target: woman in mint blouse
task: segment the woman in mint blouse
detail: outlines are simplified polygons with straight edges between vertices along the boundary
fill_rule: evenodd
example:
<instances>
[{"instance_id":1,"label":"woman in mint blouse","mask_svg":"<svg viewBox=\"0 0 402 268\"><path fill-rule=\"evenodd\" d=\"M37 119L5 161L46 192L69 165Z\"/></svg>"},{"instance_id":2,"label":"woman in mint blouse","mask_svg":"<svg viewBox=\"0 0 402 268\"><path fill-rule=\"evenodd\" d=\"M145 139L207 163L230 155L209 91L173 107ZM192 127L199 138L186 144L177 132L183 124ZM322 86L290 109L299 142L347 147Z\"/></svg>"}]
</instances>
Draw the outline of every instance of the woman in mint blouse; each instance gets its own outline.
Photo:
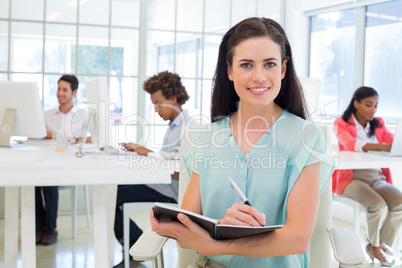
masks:
<instances>
[{"instance_id":1,"label":"woman in mint blouse","mask_svg":"<svg viewBox=\"0 0 402 268\"><path fill-rule=\"evenodd\" d=\"M209 237L208 233L181 213L178 217L183 225L174 222L168 223L160 223L151 215L151 224L154 231L162 235L168 235L177 239L180 246L195 249L200 255L191 267L309 267L309 243L314 229L319 203L319 196L329 179L332 169L330 158L325 153L326 142L319 128L306 121L306 111L301 87L294 70L290 45L282 28L274 21L269 19L249 18L237 24L225 34L220 47L212 97L211 118L213 122L208 130L196 134L190 150L185 159L192 174L181 208L218 219L221 224L229 224L251 226L284 224L283 228L265 234L230 240L218 241ZM254 207L244 205L233 192L227 179L228 175L232 177Z\"/></svg>"}]
</instances>

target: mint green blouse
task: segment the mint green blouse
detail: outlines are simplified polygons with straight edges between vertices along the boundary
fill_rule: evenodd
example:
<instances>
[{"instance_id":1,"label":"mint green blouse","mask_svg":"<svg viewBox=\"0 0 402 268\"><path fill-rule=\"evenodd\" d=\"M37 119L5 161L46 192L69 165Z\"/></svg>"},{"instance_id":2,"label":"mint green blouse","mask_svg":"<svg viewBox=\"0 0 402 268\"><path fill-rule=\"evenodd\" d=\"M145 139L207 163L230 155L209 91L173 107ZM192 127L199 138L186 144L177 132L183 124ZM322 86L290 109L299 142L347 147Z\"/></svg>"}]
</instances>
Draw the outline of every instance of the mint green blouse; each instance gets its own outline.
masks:
<instances>
[{"instance_id":1,"label":"mint green blouse","mask_svg":"<svg viewBox=\"0 0 402 268\"><path fill-rule=\"evenodd\" d=\"M229 175L233 179L255 208L266 215L266 225L274 225L285 224L287 213L286 209L289 195L303 167L320 162L320 190L323 191L332 174L333 163L323 134L319 127L290 113L286 109L272 127L264 134L247 155L241 151L230 131L229 116L211 124L208 128L202 130L195 134L193 145L184 158L189 172L193 171L200 175L200 190L203 215L216 219L223 218L227 210L236 202L242 203L232 189L227 178ZM207 257L220 264L229 267L290 267L294 268L303 267L309 267L309 250L303 254L272 257L252 257L225 255L217 255Z\"/></svg>"}]
</instances>

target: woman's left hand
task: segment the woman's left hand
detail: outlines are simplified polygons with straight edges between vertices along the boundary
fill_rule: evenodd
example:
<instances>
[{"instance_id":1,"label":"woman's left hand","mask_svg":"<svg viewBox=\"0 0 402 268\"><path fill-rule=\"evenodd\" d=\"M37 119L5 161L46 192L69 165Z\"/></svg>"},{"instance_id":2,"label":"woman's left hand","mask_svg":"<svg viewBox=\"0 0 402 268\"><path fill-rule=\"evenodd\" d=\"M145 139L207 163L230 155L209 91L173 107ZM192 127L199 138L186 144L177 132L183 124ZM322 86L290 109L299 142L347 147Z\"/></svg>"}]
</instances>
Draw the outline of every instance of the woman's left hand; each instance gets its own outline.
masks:
<instances>
[{"instance_id":1,"label":"woman's left hand","mask_svg":"<svg viewBox=\"0 0 402 268\"><path fill-rule=\"evenodd\" d=\"M184 214L180 213L178 214L178 218L181 223L177 222L160 222L155 218L152 210L151 209L150 218L152 231L153 231L160 235L172 237L176 239L182 248L191 248L200 253L207 256L217 254L216 247L218 241L212 239L207 231L194 222L188 217Z\"/></svg>"}]
</instances>

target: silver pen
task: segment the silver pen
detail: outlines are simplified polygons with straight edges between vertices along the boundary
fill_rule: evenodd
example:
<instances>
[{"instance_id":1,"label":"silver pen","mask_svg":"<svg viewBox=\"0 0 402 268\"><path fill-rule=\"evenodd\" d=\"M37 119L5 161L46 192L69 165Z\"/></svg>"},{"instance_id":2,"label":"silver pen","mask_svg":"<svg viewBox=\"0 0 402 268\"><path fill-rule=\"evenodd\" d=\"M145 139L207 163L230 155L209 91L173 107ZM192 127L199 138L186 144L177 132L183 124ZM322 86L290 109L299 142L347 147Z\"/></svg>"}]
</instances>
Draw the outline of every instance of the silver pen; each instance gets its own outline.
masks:
<instances>
[{"instance_id":1,"label":"silver pen","mask_svg":"<svg viewBox=\"0 0 402 268\"><path fill-rule=\"evenodd\" d=\"M233 181L231 177L229 175L228 179L231 185L231 187L234 191L236 194L241 200L245 205L252 206L249 201L240 189L237 184ZM262 228L265 225L260 224Z\"/></svg>"},{"instance_id":2,"label":"silver pen","mask_svg":"<svg viewBox=\"0 0 402 268\"><path fill-rule=\"evenodd\" d=\"M229 175L228 179L231 185L231 187L244 204L251 206L251 205L247 198L246 197L235 182L234 182L230 176Z\"/></svg>"}]
</instances>

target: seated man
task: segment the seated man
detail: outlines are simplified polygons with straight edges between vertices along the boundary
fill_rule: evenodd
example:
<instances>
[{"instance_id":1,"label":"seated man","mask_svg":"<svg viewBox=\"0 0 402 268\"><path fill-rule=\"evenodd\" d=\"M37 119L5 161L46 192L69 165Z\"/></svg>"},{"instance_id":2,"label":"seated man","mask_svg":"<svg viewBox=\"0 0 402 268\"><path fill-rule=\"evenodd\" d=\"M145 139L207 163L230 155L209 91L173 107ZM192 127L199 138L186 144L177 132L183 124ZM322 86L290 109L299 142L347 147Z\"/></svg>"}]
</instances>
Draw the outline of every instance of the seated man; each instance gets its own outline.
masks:
<instances>
[{"instance_id":1,"label":"seated man","mask_svg":"<svg viewBox=\"0 0 402 268\"><path fill-rule=\"evenodd\" d=\"M63 75L58 82L57 99L58 97L59 107L49 110L45 112L45 119L47 130L47 135L46 139L65 139L72 143L76 143L80 141L86 126L88 120L88 116L86 110L77 110L73 108L73 100L77 93L79 83L77 79L74 75ZM36 244L49 245L56 243L58 234L56 227L56 223L58 208L58 186L49 186L47 187L35 187L36 230Z\"/></svg>"},{"instance_id":2,"label":"seated man","mask_svg":"<svg viewBox=\"0 0 402 268\"><path fill-rule=\"evenodd\" d=\"M165 134L161 151L166 152L170 152L174 149L180 146L180 135L182 126L184 126L190 118L187 111L182 111L182 106L189 98L189 97L178 75L166 71L158 74L145 81L143 87L146 92L150 93L151 100L155 107L155 110L162 119L169 122L169 127ZM178 172L172 176L172 184L130 185L122 185L118 186L114 229L115 235L119 243L123 245L123 216L122 205L127 202L166 202L177 203L178 193ZM134 151L141 155L147 155L151 150L136 144L130 143L121 143L122 147L127 150ZM141 235L143 231L132 221L130 221L130 247L134 244ZM124 267L124 258L123 261L114 267ZM135 267L136 261L132 260L131 267Z\"/></svg>"}]
</instances>

